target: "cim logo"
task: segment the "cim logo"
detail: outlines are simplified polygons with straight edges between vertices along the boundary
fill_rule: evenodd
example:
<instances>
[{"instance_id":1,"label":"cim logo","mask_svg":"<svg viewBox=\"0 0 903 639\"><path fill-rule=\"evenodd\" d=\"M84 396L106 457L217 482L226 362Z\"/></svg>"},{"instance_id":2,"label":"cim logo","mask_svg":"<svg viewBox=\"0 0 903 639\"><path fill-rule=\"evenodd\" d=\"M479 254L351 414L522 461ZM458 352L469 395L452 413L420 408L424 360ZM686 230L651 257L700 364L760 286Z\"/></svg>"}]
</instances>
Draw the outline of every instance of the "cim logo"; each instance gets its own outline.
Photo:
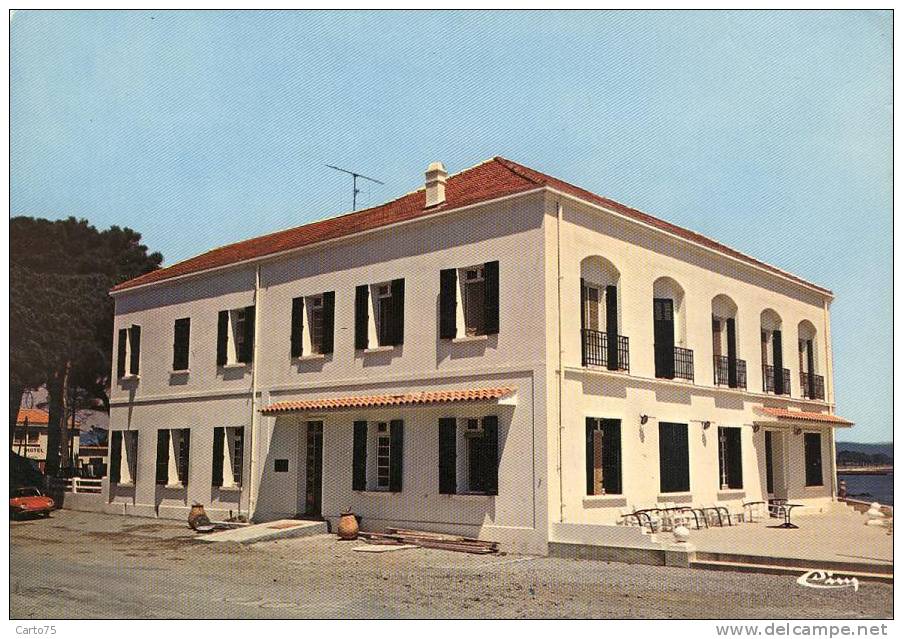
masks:
<instances>
[{"instance_id":1,"label":"cim logo","mask_svg":"<svg viewBox=\"0 0 903 639\"><path fill-rule=\"evenodd\" d=\"M806 587L820 589L834 589L851 588L856 592L859 588L859 582L857 578L853 577L835 576L832 571L814 570L810 570L802 575L797 579L797 583Z\"/></svg>"}]
</instances>

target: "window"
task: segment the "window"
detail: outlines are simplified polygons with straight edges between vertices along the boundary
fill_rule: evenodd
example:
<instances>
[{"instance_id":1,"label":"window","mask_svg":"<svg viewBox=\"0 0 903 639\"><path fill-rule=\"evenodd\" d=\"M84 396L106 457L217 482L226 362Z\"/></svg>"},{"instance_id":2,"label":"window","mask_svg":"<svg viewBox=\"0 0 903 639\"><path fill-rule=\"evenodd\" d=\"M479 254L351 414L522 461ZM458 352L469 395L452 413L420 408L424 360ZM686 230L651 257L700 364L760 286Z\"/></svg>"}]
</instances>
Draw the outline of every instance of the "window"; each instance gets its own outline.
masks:
<instances>
[{"instance_id":1,"label":"window","mask_svg":"<svg viewBox=\"0 0 903 639\"><path fill-rule=\"evenodd\" d=\"M242 482L244 427L233 428L215 427L214 431L213 450L213 466L212 485L225 488L240 487Z\"/></svg>"},{"instance_id":2,"label":"window","mask_svg":"<svg viewBox=\"0 0 903 639\"><path fill-rule=\"evenodd\" d=\"M600 292L599 288L588 283L584 288L584 327L589 330L598 331L600 326Z\"/></svg>"},{"instance_id":3,"label":"window","mask_svg":"<svg viewBox=\"0 0 903 639\"><path fill-rule=\"evenodd\" d=\"M156 484L174 487L179 486L184 487L188 485L189 473L190 429L158 429L156 469Z\"/></svg>"},{"instance_id":4,"label":"window","mask_svg":"<svg viewBox=\"0 0 903 639\"><path fill-rule=\"evenodd\" d=\"M823 486L821 434L814 432L808 432L804 434L805 459L806 479L806 486Z\"/></svg>"},{"instance_id":5,"label":"window","mask_svg":"<svg viewBox=\"0 0 903 639\"><path fill-rule=\"evenodd\" d=\"M27 442L30 443L35 443L39 441L39 433L37 432L28 432L27 438Z\"/></svg>"},{"instance_id":6,"label":"window","mask_svg":"<svg viewBox=\"0 0 903 639\"><path fill-rule=\"evenodd\" d=\"M284 472L288 472L289 468L289 463L288 459L274 459L274 472L278 472L280 473Z\"/></svg>"},{"instance_id":7,"label":"window","mask_svg":"<svg viewBox=\"0 0 903 639\"><path fill-rule=\"evenodd\" d=\"M253 359L255 312L255 306L250 306L243 308L220 311L218 319L217 346L217 366L226 366L251 363Z\"/></svg>"},{"instance_id":8,"label":"window","mask_svg":"<svg viewBox=\"0 0 903 639\"><path fill-rule=\"evenodd\" d=\"M291 357L298 357L306 355L322 355L332 353L334 338L334 312L335 296L334 292L325 292L321 294L294 298L292 302L291 335Z\"/></svg>"},{"instance_id":9,"label":"window","mask_svg":"<svg viewBox=\"0 0 903 639\"><path fill-rule=\"evenodd\" d=\"M719 457L720 485L721 490L732 489L743 489L743 482L741 436L741 429L734 427L718 427L719 449Z\"/></svg>"},{"instance_id":10,"label":"window","mask_svg":"<svg viewBox=\"0 0 903 639\"><path fill-rule=\"evenodd\" d=\"M403 278L372 285L361 285L357 287L355 299L355 349L366 350L372 345L385 346L401 345L404 340L404 302L405 282Z\"/></svg>"},{"instance_id":11,"label":"window","mask_svg":"<svg viewBox=\"0 0 903 639\"><path fill-rule=\"evenodd\" d=\"M660 487L662 493L686 492L690 490L688 437L688 428L686 424L671 423L661 422L659 426Z\"/></svg>"},{"instance_id":12,"label":"window","mask_svg":"<svg viewBox=\"0 0 903 639\"><path fill-rule=\"evenodd\" d=\"M440 337L444 339L454 339L459 337L497 334L499 330L499 261L491 261L483 264L459 268L444 269L440 271Z\"/></svg>"},{"instance_id":13,"label":"window","mask_svg":"<svg viewBox=\"0 0 903 639\"><path fill-rule=\"evenodd\" d=\"M377 468L377 475L376 488L379 490L388 490L389 484L390 462L390 444L388 424L383 422L377 424L377 444L376 448Z\"/></svg>"},{"instance_id":14,"label":"window","mask_svg":"<svg viewBox=\"0 0 903 639\"><path fill-rule=\"evenodd\" d=\"M389 422L377 422L355 421L353 435L352 484L353 490L364 490L400 492L402 488L403 430L403 420L393 420Z\"/></svg>"},{"instance_id":15,"label":"window","mask_svg":"<svg viewBox=\"0 0 903 639\"><path fill-rule=\"evenodd\" d=\"M190 318L175 319L174 328L173 357L173 371L188 371L189 365Z\"/></svg>"},{"instance_id":16,"label":"window","mask_svg":"<svg viewBox=\"0 0 903 639\"><path fill-rule=\"evenodd\" d=\"M138 431L112 431L110 435L109 448L110 462L109 466L111 483L120 484L134 484L136 476L138 435Z\"/></svg>"},{"instance_id":17,"label":"window","mask_svg":"<svg viewBox=\"0 0 903 639\"><path fill-rule=\"evenodd\" d=\"M620 419L602 419L586 417L586 449L587 495L622 494L621 479L622 474L621 463L621 448Z\"/></svg>"},{"instance_id":18,"label":"window","mask_svg":"<svg viewBox=\"0 0 903 639\"><path fill-rule=\"evenodd\" d=\"M439 420L439 494L473 493L491 495L498 495L498 418L494 416L487 416L480 418L443 418Z\"/></svg>"},{"instance_id":19,"label":"window","mask_svg":"<svg viewBox=\"0 0 903 639\"><path fill-rule=\"evenodd\" d=\"M129 327L120 329L118 333L117 358L117 377L121 379L134 376L138 376L139 372L140 348L141 326L133 325Z\"/></svg>"}]
</instances>

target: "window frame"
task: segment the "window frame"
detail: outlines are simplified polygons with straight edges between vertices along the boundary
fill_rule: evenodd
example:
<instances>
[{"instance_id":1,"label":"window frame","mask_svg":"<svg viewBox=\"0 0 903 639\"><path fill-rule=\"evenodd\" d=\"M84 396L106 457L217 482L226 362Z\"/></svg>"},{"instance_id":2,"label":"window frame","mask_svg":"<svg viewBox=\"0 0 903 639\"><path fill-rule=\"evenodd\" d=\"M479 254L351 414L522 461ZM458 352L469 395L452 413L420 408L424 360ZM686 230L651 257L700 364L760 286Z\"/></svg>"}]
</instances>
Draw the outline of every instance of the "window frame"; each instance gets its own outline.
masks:
<instances>
[{"instance_id":1,"label":"window frame","mask_svg":"<svg viewBox=\"0 0 903 639\"><path fill-rule=\"evenodd\" d=\"M485 325L485 309L486 287L485 264L476 265L460 268L459 273L460 288L459 293L461 298L462 314L462 325L465 337L473 337L486 334ZM474 276L470 276L470 272L474 272Z\"/></svg>"},{"instance_id":2,"label":"window frame","mask_svg":"<svg viewBox=\"0 0 903 639\"><path fill-rule=\"evenodd\" d=\"M624 495L623 484L623 440L621 430L622 420L618 418L610 418L590 416L586 416L585 421L593 423L592 430L593 434L592 449L592 466L586 459L586 469L587 473L592 469L592 492L590 492L590 477L586 479L586 497L619 496ZM609 454L615 458L616 464L614 471L617 476L606 476L606 452L605 445L606 437L613 438L617 430L617 447L616 452L609 449ZM601 472L602 488L603 492L597 492L596 472ZM602 433L598 453L600 465L597 466L596 433ZM586 455L590 450L590 442L586 441ZM613 487L614 491L606 487Z\"/></svg>"},{"instance_id":3,"label":"window frame","mask_svg":"<svg viewBox=\"0 0 903 639\"><path fill-rule=\"evenodd\" d=\"M744 490L744 477L742 428L734 426L718 426L718 446L719 490L725 491L730 490ZM740 467L734 471L737 475L732 474L729 462L733 458L731 447L735 442L737 446L736 458L739 459ZM736 442L732 438L731 433L736 434ZM739 479L739 483L733 481L734 479Z\"/></svg>"}]
</instances>

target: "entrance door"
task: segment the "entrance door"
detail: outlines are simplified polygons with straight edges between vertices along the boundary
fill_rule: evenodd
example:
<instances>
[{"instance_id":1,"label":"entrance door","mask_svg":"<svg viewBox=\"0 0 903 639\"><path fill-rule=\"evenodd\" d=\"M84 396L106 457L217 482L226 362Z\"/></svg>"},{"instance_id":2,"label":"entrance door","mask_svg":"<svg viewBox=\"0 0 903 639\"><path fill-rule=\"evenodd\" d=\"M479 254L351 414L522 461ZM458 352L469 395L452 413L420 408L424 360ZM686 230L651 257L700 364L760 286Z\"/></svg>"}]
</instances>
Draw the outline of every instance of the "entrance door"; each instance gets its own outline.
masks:
<instances>
[{"instance_id":1,"label":"entrance door","mask_svg":"<svg viewBox=\"0 0 903 639\"><path fill-rule=\"evenodd\" d=\"M788 495L787 484L786 446L784 433L776 430L765 430L766 482L769 496L776 499L787 499Z\"/></svg>"},{"instance_id":2,"label":"entrance door","mask_svg":"<svg viewBox=\"0 0 903 639\"><path fill-rule=\"evenodd\" d=\"M305 514L314 517L320 517L322 508L322 466L323 444L323 421L307 422L306 457L306 479L305 502Z\"/></svg>"}]
</instances>

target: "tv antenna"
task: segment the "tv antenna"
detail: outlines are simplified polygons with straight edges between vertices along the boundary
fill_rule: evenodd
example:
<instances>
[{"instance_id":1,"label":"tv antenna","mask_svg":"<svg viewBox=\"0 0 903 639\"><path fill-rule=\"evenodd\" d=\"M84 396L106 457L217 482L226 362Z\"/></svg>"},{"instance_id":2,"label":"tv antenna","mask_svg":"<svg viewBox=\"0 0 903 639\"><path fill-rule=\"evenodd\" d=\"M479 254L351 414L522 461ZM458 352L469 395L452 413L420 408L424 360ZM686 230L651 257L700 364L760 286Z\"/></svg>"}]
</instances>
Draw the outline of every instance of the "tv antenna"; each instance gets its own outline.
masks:
<instances>
[{"instance_id":1,"label":"tv antenna","mask_svg":"<svg viewBox=\"0 0 903 639\"><path fill-rule=\"evenodd\" d=\"M356 199L360 191L357 187L357 179L360 178L373 182L377 184L384 185L384 183L378 180L353 171L348 170L332 165L326 164L327 167L353 176L353 206L352 211L356 210Z\"/></svg>"}]
</instances>

